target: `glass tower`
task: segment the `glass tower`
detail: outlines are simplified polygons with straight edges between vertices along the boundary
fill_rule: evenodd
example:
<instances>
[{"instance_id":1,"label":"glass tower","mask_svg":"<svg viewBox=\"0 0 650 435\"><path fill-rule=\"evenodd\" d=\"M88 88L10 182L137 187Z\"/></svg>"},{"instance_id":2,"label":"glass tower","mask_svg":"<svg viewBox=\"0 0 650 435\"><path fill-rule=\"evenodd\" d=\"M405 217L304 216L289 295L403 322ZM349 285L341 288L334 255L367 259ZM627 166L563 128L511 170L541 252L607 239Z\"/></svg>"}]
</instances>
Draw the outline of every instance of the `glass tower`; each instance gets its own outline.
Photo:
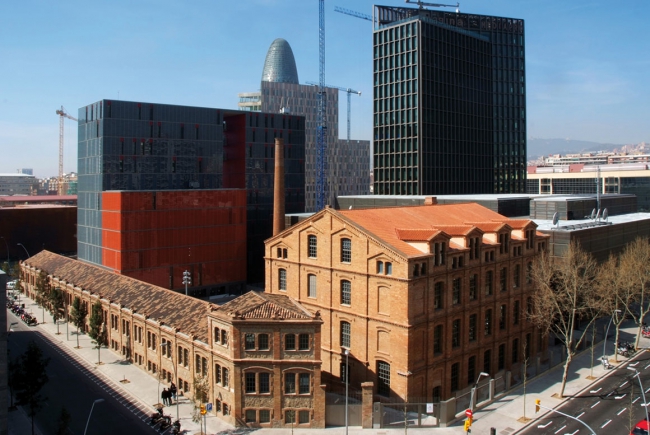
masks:
<instances>
[{"instance_id":1,"label":"glass tower","mask_svg":"<svg viewBox=\"0 0 650 435\"><path fill-rule=\"evenodd\" d=\"M525 71L524 20L400 7L375 6L375 25L373 33L374 125L374 193L382 195L422 195L508 193L524 193L526 186Z\"/></svg>"}]
</instances>

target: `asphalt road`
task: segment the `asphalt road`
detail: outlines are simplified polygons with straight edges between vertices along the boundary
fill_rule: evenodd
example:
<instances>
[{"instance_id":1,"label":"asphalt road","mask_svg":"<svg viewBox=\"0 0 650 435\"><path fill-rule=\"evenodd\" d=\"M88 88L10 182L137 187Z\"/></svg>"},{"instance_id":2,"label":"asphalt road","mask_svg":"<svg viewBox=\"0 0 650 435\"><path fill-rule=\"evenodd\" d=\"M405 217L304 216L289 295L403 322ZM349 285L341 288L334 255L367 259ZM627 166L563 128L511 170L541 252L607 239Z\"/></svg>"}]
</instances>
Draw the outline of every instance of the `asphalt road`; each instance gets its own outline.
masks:
<instances>
[{"instance_id":1,"label":"asphalt road","mask_svg":"<svg viewBox=\"0 0 650 435\"><path fill-rule=\"evenodd\" d=\"M50 380L40 393L45 399L44 405L35 418L36 423L45 435L55 434L62 406L71 414L70 434L83 434L88 422L87 435L148 434L159 433L147 424L150 412L134 398L113 388L111 384L89 364L63 348L60 348L48 340L48 337L36 329L28 327L8 310L8 322L19 322L13 327L8 340L8 345L10 358L15 358L26 350L29 341L33 339L50 361L46 371ZM103 402L95 404L90 420L88 420L93 401L104 398Z\"/></svg>"},{"instance_id":2,"label":"asphalt road","mask_svg":"<svg viewBox=\"0 0 650 435\"><path fill-rule=\"evenodd\" d=\"M632 367L640 373L641 383L644 387L647 403L650 402L650 352L641 352L627 363L613 370L611 374L580 394L573 397L555 410L579 419L591 428L593 433L586 426L575 420L553 412L547 413L543 418L539 418L537 422L521 433L528 435L557 435L616 434L627 435L638 421L646 417L644 400L639 381L634 372L626 367ZM542 406L552 408L558 404L541 402Z\"/></svg>"}]
</instances>

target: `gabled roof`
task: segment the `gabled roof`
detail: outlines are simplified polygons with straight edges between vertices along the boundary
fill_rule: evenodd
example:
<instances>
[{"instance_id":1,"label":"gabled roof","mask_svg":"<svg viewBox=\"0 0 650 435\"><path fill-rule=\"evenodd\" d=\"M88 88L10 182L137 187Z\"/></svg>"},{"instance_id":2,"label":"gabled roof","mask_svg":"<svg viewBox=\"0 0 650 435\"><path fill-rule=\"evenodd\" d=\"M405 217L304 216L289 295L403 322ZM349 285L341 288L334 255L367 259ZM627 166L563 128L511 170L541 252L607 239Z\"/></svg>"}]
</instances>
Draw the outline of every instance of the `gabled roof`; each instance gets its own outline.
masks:
<instances>
[{"instance_id":1,"label":"gabled roof","mask_svg":"<svg viewBox=\"0 0 650 435\"><path fill-rule=\"evenodd\" d=\"M505 217L503 221L495 222L472 222L471 224L478 228L484 232L497 232L502 230L506 225L507 220Z\"/></svg>"},{"instance_id":2,"label":"gabled roof","mask_svg":"<svg viewBox=\"0 0 650 435\"><path fill-rule=\"evenodd\" d=\"M434 229L403 229L397 228L395 229L398 239L405 241L430 241L440 234L441 234L441 231Z\"/></svg>"},{"instance_id":3,"label":"gabled roof","mask_svg":"<svg viewBox=\"0 0 650 435\"><path fill-rule=\"evenodd\" d=\"M312 319L313 317L308 311L288 296L251 291L219 307L218 312L242 319Z\"/></svg>"},{"instance_id":4,"label":"gabled roof","mask_svg":"<svg viewBox=\"0 0 650 435\"><path fill-rule=\"evenodd\" d=\"M75 286L99 295L103 298L119 304L136 312L158 320L189 335L194 335L198 339L207 343L207 314L209 310L210 303L109 271L93 265L58 255L48 251L42 251L23 262Z\"/></svg>"},{"instance_id":5,"label":"gabled roof","mask_svg":"<svg viewBox=\"0 0 650 435\"><path fill-rule=\"evenodd\" d=\"M466 236L472 232L476 228L472 225L438 225L435 227L439 229L451 236Z\"/></svg>"}]
</instances>

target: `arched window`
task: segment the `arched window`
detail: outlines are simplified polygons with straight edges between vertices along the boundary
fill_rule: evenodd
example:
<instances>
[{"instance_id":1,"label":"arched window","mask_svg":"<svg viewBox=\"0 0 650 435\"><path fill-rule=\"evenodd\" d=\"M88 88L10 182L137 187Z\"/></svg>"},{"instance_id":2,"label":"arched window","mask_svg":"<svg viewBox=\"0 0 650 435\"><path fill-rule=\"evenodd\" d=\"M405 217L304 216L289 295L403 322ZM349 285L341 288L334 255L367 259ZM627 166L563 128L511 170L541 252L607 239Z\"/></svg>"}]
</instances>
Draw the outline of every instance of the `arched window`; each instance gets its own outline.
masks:
<instances>
[{"instance_id":1,"label":"arched window","mask_svg":"<svg viewBox=\"0 0 650 435\"><path fill-rule=\"evenodd\" d=\"M390 396L390 364L386 362L382 361L377 361L377 369L378 391L377 389L378 394L385 396Z\"/></svg>"},{"instance_id":2,"label":"arched window","mask_svg":"<svg viewBox=\"0 0 650 435\"><path fill-rule=\"evenodd\" d=\"M348 263L352 262L351 261L351 240L346 238L342 238L344 239L341 239L341 262Z\"/></svg>"},{"instance_id":3,"label":"arched window","mask_svg":"<svg viewBox=\"0 0 650 435\"><path fill-rule=\"evenodd\" d=\"M279 269L278 272L278 286L279 290L284 291L288 290L287 289L287 281L286 270L284 269Z\"/></svg>"},{"instance_id":4,"label":"arched window","mask_svg":"<svg viewBox=\"0 0 650 435\"><path fill-rule=\"evenodd\" d=\"M341 304L347 305L351 305L351 282L346 280L342 280L341 283Z\"/></svg>"}]
</instances>

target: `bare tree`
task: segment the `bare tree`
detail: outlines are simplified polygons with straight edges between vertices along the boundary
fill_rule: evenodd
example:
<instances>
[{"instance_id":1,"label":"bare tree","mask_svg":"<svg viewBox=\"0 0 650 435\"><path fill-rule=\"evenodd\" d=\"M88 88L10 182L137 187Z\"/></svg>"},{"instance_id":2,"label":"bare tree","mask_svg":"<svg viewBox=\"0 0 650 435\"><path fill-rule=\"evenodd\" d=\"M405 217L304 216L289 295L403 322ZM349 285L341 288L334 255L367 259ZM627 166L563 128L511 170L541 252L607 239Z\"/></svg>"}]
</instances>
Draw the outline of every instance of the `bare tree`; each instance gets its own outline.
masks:
<instances>
[{"instance_id":1,"label":"bare tree","mask_svg":"<svg viewBox=\"0 0 650 435\"><path fill-rule=\"evenodd\" d=\"M565 363L560 392L560 397L564 397L564 392L571 362L579 347L602 306L602 302L598 289L594 284L598 269L598 265L591 255L580 248L577 243L572 242L562 257L552 257L545 251L533 264L531 275L537 290L533 293L534 310L529 316L531 321L542 330L544 334L552 333L562 341L566 348L567 358ZM579 321L582 330L576 330L576 325Z\"/></svg>"},{"instance_id":2,"label":"bare tree","mask_svg":"<svg viewBox=\"0 0 650 435\"><path fill-rule=\"evenodd\" d=\"M623 278L627 279L627 284L634 295L635 308L626 305L625 309L633 318L638 327L638 331L635 343L635 348L639 348L639 341L642 334L642 330L644 319L650 310L650 288L648 288L648 282L650 278L650 246L646 237L638 237L631 243L627 245L620 258L620 268L619 272Z\"/></svg>"}]
</instances>

